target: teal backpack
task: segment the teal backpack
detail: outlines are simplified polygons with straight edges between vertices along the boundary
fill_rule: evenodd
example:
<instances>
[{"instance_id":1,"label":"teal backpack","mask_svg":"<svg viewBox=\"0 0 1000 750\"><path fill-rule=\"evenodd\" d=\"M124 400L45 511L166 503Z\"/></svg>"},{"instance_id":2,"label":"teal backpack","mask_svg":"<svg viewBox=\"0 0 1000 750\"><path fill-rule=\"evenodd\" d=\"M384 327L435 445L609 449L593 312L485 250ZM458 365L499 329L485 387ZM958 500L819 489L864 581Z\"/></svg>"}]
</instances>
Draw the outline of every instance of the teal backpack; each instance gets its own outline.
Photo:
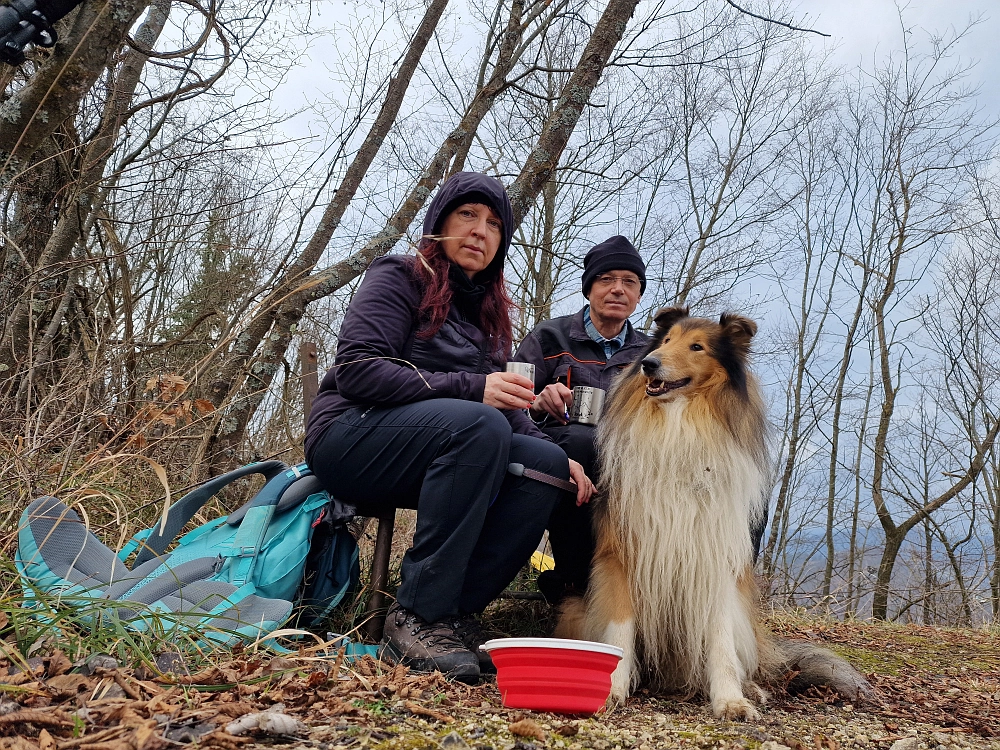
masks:
<instances>
[{"instance_id":1,"label":"teal backpack","mask_svg":"<svg viewBox=\"0 0 1000 750\"><path fill-rule=\"evenodd\" d=\"M42 497L30 503L21 516L15 560L27 605L39 610L73 607L81 621L99 625L111 618L136 631L151 631L178 642L186 640L200 647L266 638L288 620L295 605L301 606L300 626L318 628L347 593L357 586L360 575L357 544L346 525L355 509L330 497L305 464L289 467L277 460L251 464L206 482L170 506L165 522L139 533L117 554L99 541L74 510L53 497ZM235 480L251 474L262 474L268 481L252 499L232 514L213 520L184 534L168 554L166 549L208 499ZM137 555L130 568L124 563L135 551Z\"/></svg>"}]
</instances>

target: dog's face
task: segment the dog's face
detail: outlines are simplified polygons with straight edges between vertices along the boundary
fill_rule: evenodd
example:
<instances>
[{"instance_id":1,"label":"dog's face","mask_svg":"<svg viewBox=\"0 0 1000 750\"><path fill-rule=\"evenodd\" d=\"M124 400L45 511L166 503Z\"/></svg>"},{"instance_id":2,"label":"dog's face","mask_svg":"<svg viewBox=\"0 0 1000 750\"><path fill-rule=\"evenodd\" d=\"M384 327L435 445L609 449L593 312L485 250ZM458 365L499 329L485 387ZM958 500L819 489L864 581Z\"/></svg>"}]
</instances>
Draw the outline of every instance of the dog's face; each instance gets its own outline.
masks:
<instances>
[{"instance_id":1,"label":"dog's face","mask_svg":"<svg viewBox=\"0 0 1000 750\"><path fill-rule=\"evenodd\" d=\"M638 364L638 370L646 379L646 397L667 401L680 396L688 396L729 385L742 394L746 394L746 366L750 342L758 327L752 320L727 313L722 315L718 322L688 316L688 308L666 308L659 311L655 318L657 327L651 347Z\"/></svg>"}]
</instances>

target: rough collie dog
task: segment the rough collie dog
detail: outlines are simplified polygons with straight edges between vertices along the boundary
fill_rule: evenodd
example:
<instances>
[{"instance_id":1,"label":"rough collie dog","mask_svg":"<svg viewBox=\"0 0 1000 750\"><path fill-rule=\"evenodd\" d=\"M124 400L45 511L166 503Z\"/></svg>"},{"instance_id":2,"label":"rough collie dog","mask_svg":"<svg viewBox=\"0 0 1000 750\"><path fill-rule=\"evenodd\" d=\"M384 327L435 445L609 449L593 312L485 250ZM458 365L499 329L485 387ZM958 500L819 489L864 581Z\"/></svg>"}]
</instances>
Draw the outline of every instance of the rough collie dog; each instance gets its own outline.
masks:
<instances>
[{"instance_id":1,"label":"rough collie dog","mask_svg":"<svg viewBox=\"0 0 1000 750\"><path fill-rule=\"evenodd\" d=\"M767 695L757 682L766 682L788 669L805 670L804 682L832 684L849 698L864 697L868 684L845 662L824 649L775 640L758 622L759 595L752 568L765 517L770 478L764 405L758 384L747 368L750 343L758 327L747 318L725 313L718 322L688 316L687 308L668 308L657 313L655 337L643 357L621 375L609 395L598 429L601 492L594 509L596 549L586 598L566 602L555 635L605 642L623 648L624 656L612 677L611 704L623 702L641 679L659 689L707 694L716 717L750 720L759 715L747 694L763 702Z\"/></svg>"}]
</instances>

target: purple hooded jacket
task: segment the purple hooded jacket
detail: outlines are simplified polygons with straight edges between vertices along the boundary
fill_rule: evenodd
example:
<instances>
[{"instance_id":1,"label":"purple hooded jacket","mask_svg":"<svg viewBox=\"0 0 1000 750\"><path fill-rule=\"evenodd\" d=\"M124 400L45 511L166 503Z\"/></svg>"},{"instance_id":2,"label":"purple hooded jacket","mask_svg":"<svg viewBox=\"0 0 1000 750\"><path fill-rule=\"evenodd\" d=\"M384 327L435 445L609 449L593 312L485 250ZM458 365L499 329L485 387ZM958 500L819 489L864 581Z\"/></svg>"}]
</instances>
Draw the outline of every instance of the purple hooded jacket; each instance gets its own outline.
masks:
<instances>
[{"instance_id":1,"label":"purple hooded jacket","mask_svg":"<svg viewBox=\"0 0 1000 750\"><path fill-rule=\"evenodd\" d=\"M312 460L311 451L330 424L348 409L361 406L394 406L432 398L454 398L482 402L487 375L504 368L508 352L487 351L487 341L482 331L460 309L458 292L442 328L429 340L417 339L418 309L423 290L413 268L418 261L414 256L387 256L373 261L349 306L340 329L335 362L322 381L310 414L305 444L306 460ZM489 204L502 220L502 236L499 249L491 264L469 282L461 272L452 274L453 284L465 291L465 299L476 299L479 284L501 273L514 228L509 198L500 182L483 174L463 172L450 177L442 186L429 207L423 226L424 236L437 234L446 216L460 204L471 202ZM502 410L514 432L549 440L521 410Z\"/></svg>"}]
</instances>

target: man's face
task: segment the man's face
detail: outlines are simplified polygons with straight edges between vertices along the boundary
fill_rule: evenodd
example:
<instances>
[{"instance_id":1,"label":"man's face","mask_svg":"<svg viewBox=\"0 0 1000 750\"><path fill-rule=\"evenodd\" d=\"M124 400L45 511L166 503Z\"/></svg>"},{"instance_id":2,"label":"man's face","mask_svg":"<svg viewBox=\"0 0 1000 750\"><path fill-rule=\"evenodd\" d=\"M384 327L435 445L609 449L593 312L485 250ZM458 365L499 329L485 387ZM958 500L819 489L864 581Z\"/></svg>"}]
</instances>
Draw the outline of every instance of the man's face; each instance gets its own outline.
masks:
<instances>
[{"instance_id":1,"label":"man's face","mask_svg":"<svg viewBox=\"0 0 1000 750\"><path fill-rule=\"evenodd\" d=\"M623 323L636 309L641 293L641 283L639 277L633 271L613 270L598 276L592 283L588 297L592 315L605 321Z\"/></svg>"}]
</instances>

